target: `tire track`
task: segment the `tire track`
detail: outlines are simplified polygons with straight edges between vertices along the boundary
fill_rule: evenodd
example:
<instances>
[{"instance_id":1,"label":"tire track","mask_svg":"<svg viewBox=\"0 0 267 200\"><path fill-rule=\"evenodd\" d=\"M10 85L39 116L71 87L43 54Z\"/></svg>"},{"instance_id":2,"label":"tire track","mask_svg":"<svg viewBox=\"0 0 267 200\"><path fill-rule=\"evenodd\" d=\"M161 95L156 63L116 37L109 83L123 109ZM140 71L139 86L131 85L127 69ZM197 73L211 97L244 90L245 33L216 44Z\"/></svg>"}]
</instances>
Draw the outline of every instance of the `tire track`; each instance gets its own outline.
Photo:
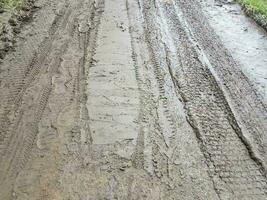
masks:
<instances>
[{"instance_id":1,"label":"tire track","mask_svg":"<svg viewBox=\"0 0 267 200\"><path fill-rule=\"evenodd\" d=\"M68 51L62 58L62 63L60 71L62 74L59 76L68 82L68 86L63 91L58 89L53 91L50 97L50 106L54 106L58 104L58 102L62 102L60 106L59 105L52 111L46 109L46 116L44 116L42 121L43 123L50 118L57 131L57 135L54 140L50 141L48 153L50 155L46 159L51 165L47 164L48 170L42 169L41 188L48 192L43 197L43 193L37 190L39 195L41 198L48 199L60 198L65 199L76 199L76 195L69 192L67 188L75 189L78 186L73 182L66 183L66 181L62 182L59 180L73 178L72 176L68 177L69 170L72 170L72 166L78 166L90 154L91 134L90 128L88 124L88 114L86 106L85 108L86 96L85 92L86 86L86 74L89 69L90 63L91 61L87 59L89 55L88 51L91 50L90 45L94 46L96 34L100 20L103 1L94 1L86 0L81 4L84 5L74 12L78 15L70 18L76 22L75 29L72 33L71 39ZM54 83L55 87L61 87L67 83L55 81ZM56 185L59 181L61 184L56 188L52 187L52 183ZM81 190L77 191L77 194L82 194L85 192ZM58 165L51 169L50 165L54 166L56 161ZM72 78L66 78L65 75L67 75ZM31 195L29 198L35 199ZM76 182L81 181L75 179ZM65 71L69 68L68 72Z\"/></svg>"},{"instance_id":2,"label":"tire track","mask_svg":"<svg viewBox=\"0 0 267 200\"><path fill-rule=\"evenodd\" d=\"M261 144L263 143L262 138L260 135L257 136L258 142L255 144L259 146L254 146L253 142L250 142L249 138L247 138L247 133L243 133L247 130L245 129L242 130L238 121L240 121L240 117L238 115L236 116L234 112L231 108L232 107L231 100L229 96L227 91L221 83L220 79L217 74L207 57L207 56L203 50L199 45L187 22L183 19L182 11L178 9L178 8L175 4L174 8L178 18L179 18L182 25L185 29L187 36L192 44L201 63L207 67L214 78L217 85L220 88L222 97L225 99L225 106L229 115L229 120L231 121L231 125L240 139L246 147L252 160L254 160L260 167L261 165L261 169L266 175L266 167L264 163L264 155L263 157L258 153L263 153L264 151L264 146ZM259 129L262 128L262 124L259 124ZM256 134L257 134L257 130L252 131ZM258 101L257 97L254 101ZM254 91L251 91L252 94L254 94ZM251 127L249 131L253 130L253 127L251 130ZM252 115L257 114L256 112Z\"/></svg>"},{"instance_id":3,"label":"tire track","mask_svg":"<svg viewBox=\"0 0 267 200\"><path fill-rule=\"evenodd\" d=\"M171 36L171 40L162 37L160 42L167 43L174 43L177 55L169 58L174 64L172 74L176 74L173 78L178 86L180 94L182 95L184 103L188 112L188 119L200 140L200 143L208 164L210 173L213 178L215 188L221 199L264 199L266 196L266 178L261 166L252 159L246 146L240 139L235 127L238 127L233 117L229 111L228 105L223 93L219 87L209 68L201 63L200 59L186 33L179 17L172 3L156 3L157 13L162 8L164 15L160 17L166 20L167 27L160 28L164 36L165 28L170 30ZM160 43L155 42L154 36L150 30L149 38L149 42L153 52L158 56L153 59L161 61L160 55L166 51ZM157 26L153 19L153 14L146 14L147 25L150 29ZM174 66L178 58L179 65Z\"/></svg>"},{"instance_id":4,"label":"tire track","mask_svg":"<svg viewBox=\"0 0 267 200\"><path fill-rule=\"evenodd\" d=\"M56 17L53 22L49 30L49 36L41 44L30 64L29 67L25 73L24 78L18 80L22 81L23 88L18 88L19 92L17 92L12 96L12 100L7 101L11 110L5 112L14 112L14 122L10 122L13 124L8 124L7 122L9 130L5 133L5 139L1 145L1 154L5 154L5 146L9 146L10 139L11 141L13 136L9 133L17 129L16 124L20 123L19 122L20 116L17 116L21 113L17 110L23 105L22 98L25 93L27 89L31 84L33 82L38 79L38 75L42 72L45 73L47 69L47 62L50 62L49 57L50 59L54 41L59 37L61 31L65 29L69 31L69 35L71 36L74 29L73 24L69 24L69 18L71 15L71 11L78 9L82 6L82 1L79 1L79 4L75 5L66 4ZM69 42L67 40L63 46ZM2 131L5 131L5 128L2 128ZM61 58L57 54L56 57ZM65 46L64 49L68 49ZM16 126L11 126L14 124ZM59 62L59 60L55 62ZM7 116L6 119L7 121Z\"/></svg>"},{"instance_id":5,"label":"tire track","mask_svg":"<svg viewBox=\"0 0 267 200\"><path fill-rule=\"evenodd\" d=\"M17 112L18 108L22 105L22 98L26 90L29 86L37 77L41 70L45 71L44 62L46 61L47 57L51 51L52 44L56 37L56 33L60 27L60 26L64 26L64 18L68 18L69 12L65 13L69 5L65 6L67 7L63 7L61 11L59 11L59 15L56 16L49 30L49 36L41 43L39 48L36 52L29 65L26 70L20 67L17 71L18 72L13 78L15 87L11 88L11 93L4 96L2 100L4 107L4 113L0 117L2 126L1 127L1 135L4 135L4 140L2 140L0 144L1 148L0 154L4 154L4 150L1 149L5 149L5 144L9 145L9 141L11 136L10 132L17 128L12 126L13 124L17 125L16 119L21 117L16 116L20 113ZM13 115L14 120L9 121L8 115Z\"/></svg>"},{"instance_id":6,"label":"tire track","mask_svg":"<svg viewBox=\"0 0 267 200\"><path fill-rule=\"evenodd\" d=\"M87 138L84 142L87 144L92 144L93 141L89 123L89 115L88 110L86 104L88 99L88 95L86 94L87 88L87 84L86 80L89 74L89 70L94 64L93 56L95 55L98 30L101 20L102 12L104 12L105 4L104 0L97 1L95 0L92 4L92 12L90 18L91 26L88 31L84 32L80 32L79 39L80 46L84 53L83 57L80 60L79 75L78 82L77 86L79 87L78 92L79 106L80 115L78 119L80 119L81 131L83 131L87 134L86 138Z\"/></svg>"},{"instance_id":7,"label":"tire track","mask_svg":"<svg viewBox=\"0 0 267 200\"><path fill-rule=\"evenodd\" d=\"M195 173L194 176L206 180L205 184L199 182L200 187L205 188L206 194L203 194L201 190L192 183L188 178L192 172L190 168L184 168L184 164L178 165L177 163L182 161L183 154L186 154L187 159L193 163L198 161L192 157L192 152L186 152L182 139L186 131L189 138L193 136L193 132L190 131L190 127L187 123L185 118L182 114L183 110L179 99L181 98L176 89L168 70L169 60L166 60L168 54L162 52L156 55L151 46L151 41L147 35L155 30L148 30L141 13L136 12L142 10L143 3L127 0L128 16L130 23L130 32L132 40L132 51L136 72L136 78L139 84L141 106L139 119L140 127L135 153L133 158L137 168L144 169L161 183L161 189L163 193L164 199L205 199L209 197L213 199L218 199L218 197L212 189L212 183L209 179L208 174L201 172L201 174ZM154 10L145 3L144 10ZM197 143L194 143L195 153L198 154L198 148ZM144 25L146 32L142 31L142 26L141 21ZM148 15L155 19L149 12ZM158 59L159 54L163 59ZM153 38L152 41L158 40ZM160 27L158 23L156 27ZM202 166L204 170L206 166ZM167 49L164 45L162 46Z\"/></svg>"},{"instance_id":8,"label":"tire track","mask_svg":"<svg viewBox=\"0 0 267 200\"><path fill-rule=\"evenodd\" d=\"M198 46L199 50L205 55L209 62L211 70L217 81L219 86L223 91L226 99L233 115L240 130L240 136L249 149L252 157L264 167L266 172L267 162L267 141L266 134L264 134L267 129L267 119L266 115L267 109L265 104L260 96L255 91L255 90L247 78L240 69L239 64L235 62L231 55L226 49L212 28L208 25L205 17L200 8L199 3L190 1L183 1L175 0L176 4L179 5L179 13L191 24L189 32L191 33L192 38ZM198 16L196 21L193 16Z\"/></svg>"},{"instance_id":9,"label":"tire track","mask_svg":"<svg viewBox=\"0 0 267 200\"><path fill-rule=\"evenodd\" d=\"M47 104L51 90L53 89L52 79L55 74L58 73L58 69L61 64L61 58L65 53L69 46L70 39L72 36L75 26L74 27L75 20L67 20L71 16L76 12L68 12L58 29L54 31L53 41L48 42L51 49L53 45L57 46L43 57L42 62L34 67L41 68L41 66L45 66L46 70L38 77L29 77L35 80L31 80L34 84L28 83L28 86L21 98L21 106L18 105L16 112L19 114L18 119L20 119L16 126L11 129L12 136L5 145L1 165L1 186L8 188L6 193L2 195L8 195L11 185L20 171L26 164L31 154L31 150L35 141L38 130L38 125L40 121ZM75 11L82 6L83 1L79 1L72 6L69 11L73 10ZM40 98L32 101L36 96L40 96ZM60 37L60 35L64 35L67 37ZM26 99L31 99L31 101L27 101Z\"/></svg>"}]
</instances>

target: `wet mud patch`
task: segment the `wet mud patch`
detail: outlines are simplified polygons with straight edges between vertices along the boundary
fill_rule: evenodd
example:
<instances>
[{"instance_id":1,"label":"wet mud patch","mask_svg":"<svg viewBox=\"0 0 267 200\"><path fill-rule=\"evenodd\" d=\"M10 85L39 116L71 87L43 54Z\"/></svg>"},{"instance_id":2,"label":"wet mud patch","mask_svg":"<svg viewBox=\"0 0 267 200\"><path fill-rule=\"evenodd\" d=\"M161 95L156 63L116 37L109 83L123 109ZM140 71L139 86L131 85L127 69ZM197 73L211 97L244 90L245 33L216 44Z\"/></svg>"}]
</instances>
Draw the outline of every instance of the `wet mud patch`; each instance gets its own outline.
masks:
<instances>
[{"instance_id":1,"label":"wet mud patch","mask_svg":"<svg viewBox=\"0 0 267 200\"><path fill-rule=\"evenodd\" d=\"M149 176L145 170L135 168L134 164L130 158L121 154L121 150L128 145L124 143L115 143L117 144L103 145L88 145L84 146L84 150L74 153L69 152L62 169L60 177L58 181L61 186L61 198L64 199L121 199L160 199L160 184L159 180L156 181L154 177Z\"/></svg>"},{"instance_id":2,"label":"wet mud patch","mask_svg":"<svg viewBox=\"0 0 267 200\"><path fill-rule=\"evenodd\" d=\"M0 189L0 199L37 200L126 199L165 199L213 199L266 199L266 181L259 166L249 153L253 150L243 139L243 130L259 139L265 127L261 120L262 108L255 106L255 98L249 96L252 90L244 80L243 75L236 70L236 65L202 14L200 5L195 0L148 0L144 1L132 0L37 0L45 5L34 14L32 22L23 27L17 41L16 51L8 53L3 61L0 79L2 83L0 103L0 123L4 122L2 136L8 136L2 143L0 139L0 161L12 160L10 164L0 163ZM240 121L247 126L240 130L232 110L238 104L237 113L242 114ZM213 65L217 71L220 77L212 71ZM11 122L9 113L14 114ZM235 101L230 108L230 101Z\"/></svg>"},{"instance_id":3,"label":"wet mud patch","mask_svg":"<svg viewBox=\"0 0 267 200\"><path fill-rule=\"evenodd\" d=\"M234 1L203 0L199 0L210 24L222 41L233 57L237 62L243 73L247 76L259 95L263 98L264 102L267 103L267 35L265 31L260 27L251 19L245 15L240 5Z\"/></svg>"}]
</instances>

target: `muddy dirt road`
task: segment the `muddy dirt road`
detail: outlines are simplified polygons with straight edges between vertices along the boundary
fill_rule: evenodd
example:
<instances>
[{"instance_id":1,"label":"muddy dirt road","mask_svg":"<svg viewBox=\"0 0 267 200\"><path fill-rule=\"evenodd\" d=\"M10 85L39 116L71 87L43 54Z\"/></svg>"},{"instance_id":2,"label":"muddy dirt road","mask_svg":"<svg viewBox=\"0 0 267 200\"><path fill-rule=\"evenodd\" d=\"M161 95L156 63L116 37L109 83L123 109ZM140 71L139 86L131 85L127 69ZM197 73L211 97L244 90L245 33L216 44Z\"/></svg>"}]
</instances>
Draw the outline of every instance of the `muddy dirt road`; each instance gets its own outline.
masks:
<instances>
[{"instance_id":1,"label":"muddy dirt road","mask_svg":"<svg viewBox=\"0 0 267 200\"><path fill-rule=\"evenodd\" d=\"M193 200L262 200L267 198L267 180L266 176L267 158L267 106L211 27L196 1L190 0L40 0L35 3L39 8L31 22L27 23L22 29L14 51L7 54L1 63L0 84L0 200L80 200L129 199L166 200L170 199Z\"/></svg>"}]
</instances>

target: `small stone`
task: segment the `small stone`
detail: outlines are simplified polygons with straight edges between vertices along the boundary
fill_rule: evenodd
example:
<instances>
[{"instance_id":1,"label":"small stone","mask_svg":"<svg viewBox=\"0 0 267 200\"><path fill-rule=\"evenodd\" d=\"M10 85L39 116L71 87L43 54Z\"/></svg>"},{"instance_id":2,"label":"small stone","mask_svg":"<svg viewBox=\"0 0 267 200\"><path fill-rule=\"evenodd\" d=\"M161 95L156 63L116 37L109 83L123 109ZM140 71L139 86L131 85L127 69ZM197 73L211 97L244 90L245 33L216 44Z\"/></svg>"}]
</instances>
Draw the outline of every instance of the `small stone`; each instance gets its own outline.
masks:
<instances>
[{"instance_id":1,"label":"small stone","mask_svg":"<svg viewBox=\"0 0 267 200\"><path fill-rule=\"evenodd\" d=\"M12 18L10 18L9 21L8 21L11 26L16 26L17 25L17 21Z\"/></svg>"},{"instance_id":2,"label":"small stone","mask_svg":"<svg viewBox=\"0 0 267 200\"><path fill-rule=\"evenodd\" d=\"M121 172L122 171L125 171L125 166L119 168Z\"/></svg>"},{"instance_id":3,"label":"small stone","mask_svg":"<svg viewBox=\"0 0 267 200\"><path fill-rule=\"evenodd\" d=\"M20 28L17 28L17 27L13 29L14 33L18 34L19 33L21 32Z\"/></svg>"},{"instance_id":4,"label":"small stone","mask_svg":"<svg viewBox=\"0 0 267 200\"><path fill-rule=\"evenodd\" d=\"M23 11L29 11L31 9L27 6L25 6L21 8Z\"/></svg>"}]
</instances>

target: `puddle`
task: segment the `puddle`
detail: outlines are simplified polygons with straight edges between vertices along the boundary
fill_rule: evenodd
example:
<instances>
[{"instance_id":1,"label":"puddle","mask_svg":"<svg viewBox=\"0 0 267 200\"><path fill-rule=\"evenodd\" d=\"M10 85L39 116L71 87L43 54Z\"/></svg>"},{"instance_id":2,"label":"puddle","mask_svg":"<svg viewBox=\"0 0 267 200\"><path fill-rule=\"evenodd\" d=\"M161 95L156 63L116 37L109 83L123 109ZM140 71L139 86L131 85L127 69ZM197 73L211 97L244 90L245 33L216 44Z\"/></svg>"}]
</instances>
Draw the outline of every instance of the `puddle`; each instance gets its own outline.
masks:
<instances>
[{"instance_id":1,"label":"puddle","mask_svg":"<svg viewBox=\"0 0 267 200\"><path fill-rule=\"evenodd\" d=\"M265 103L267 103L267 33L254 22L253 20L246 16L239 5L233 1L229 0L226 1L206 0L203 1L199 0L208 19L210 24L224 43L225 47L230 51L233 57L240 65L242 71L249 79L256 89L258 93L262 96Z\"/></svg>"},{"instance_id":2,"label":"puddle","mask_svg":"<svg viewBox=\"0 0 267 200\"><path fill-rule=\"evenodd\" d=\"M105 4L105 11L101 20L95 52L94 59L98 61L92 69L91 67L88 79L88 100L87 105L90 117L90 126L92 133L93 144L112 144L126 140L136 140L138 133L138 128L137 122L139 115L139 98L138 85L137 85L134 65L132 61L131 40L128 29L129 29L126 6L125 1L116 0L114 1L107 1ZM121 12L117 12L117 8L121 8Z\"/></svg>"}]
</instances>

